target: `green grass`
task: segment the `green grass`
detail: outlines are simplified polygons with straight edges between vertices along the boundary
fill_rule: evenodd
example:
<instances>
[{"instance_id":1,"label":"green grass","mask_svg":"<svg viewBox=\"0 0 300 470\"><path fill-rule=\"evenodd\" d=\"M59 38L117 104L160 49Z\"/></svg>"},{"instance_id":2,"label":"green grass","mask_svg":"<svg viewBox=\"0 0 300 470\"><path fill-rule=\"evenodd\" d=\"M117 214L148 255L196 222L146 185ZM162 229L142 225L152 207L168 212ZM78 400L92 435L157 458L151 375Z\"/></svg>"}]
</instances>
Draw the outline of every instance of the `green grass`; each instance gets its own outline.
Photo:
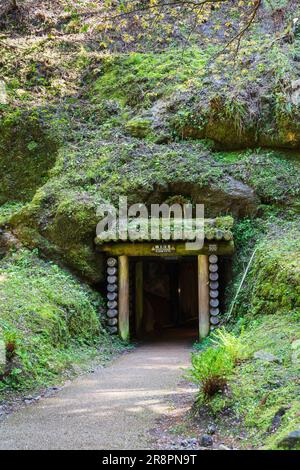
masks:
<instances>
[{"instance_id":1,"label":"green grass","mask_svg":"<svg viewBox=\"0 0 300 470\"><path fill-rule=\"evenodd\" d=\"M239 366L231 383L233 397L231 401L232 408L236 414L242 417L249 432L250 441L257 446L269 448L276 448L281 439L291 431L299 428L300 424L298 392L299 386L299 362L292 361L292 342L300 338L300 328L299 323L300 311L290 314L277 314L270 316L263 316L250 323L244 337L250 355L257 351L262 349L273 354L279 359L279 363L268 363L258 360L252 359ZM279 427L274 433L269 432L275 414L282 408L286 410Z\"/></svg>"},{"instance_id":2,"label":"green grass","mask_svg":"<svg viewBox=\"0 0 300 470\"><path fill-rule=\"evenodd\" d=\"M239 433L242 429L247 431L247 439L243 444L266 449L280 448L280 441L290 432L299 428L300 424L299 403L299 348L295 354L292 346L300 337L300 311L295 313L285 314L264 315L248 322L243 333L242 340L244 357L236 363L235 368L227 359L222 361L214 362L213 370L221 370L226 376L228 391L224 393L217 393L208 400L203 395L200 388L196 404L200 412L203 405L223 427L222 414L225 410L229 411L236 421L236 429L224 429L224 432ZM210 362L205 361L207 357L213 358L217 355L221 361L220 350L210 347L198 356L198 365L203 362L206 366L201 368L201 375L205 375ZM254 358L254 353L260 349L274 355L279 360L275 362L267 362ZM275 415L282 409L286 410L277 428L272 429L272 423ZM231 333L226 334L232 337Z\"/></svg>"},{"instance_id":3,"label":"green grass","mask_svg":"<svg viewBox=\"0 0 300 470\"><path fill-rule=\"evenodd\" d=\"M107 359L115 348L110 339L101 326L99 319L100 296L85 286L70 274L51 262L41 260L36 254L27 250L21 250L5 257L0 263L0 323L6 344L12 349L8 363L9 373L0 382L0 392L4 392L13 388L18 390L34 387L58 380L65 369L71 367L72 363L98 356L103 360ZM101 356L99 352L99 346L102 350Z\"/></svg>"},{"instance_id":4,"label":"green grass","mask_svg":"<svg viewBox=\"0 0 300 470\"><path fill-rule=\"evenodd\" d=\"M0 206L0 226L6 224L9 220L12 215L16 213L24 207L24 204L20 202L8 202Z\"/></svg>"},{"instance_id":5,"label":"green grass","mask_svg":"<svg viewBox=\"0 0 300 470\"><path fill-rule=\"evenodd\" d=\"M205 405L216 420L222 420L222 413L226 411L237 421L235 432L239 433L241 428L247 431L248 438L243 444L261 448L274 449L280 448L280 442L290 432L300 428L299 400L300 370L299 342L300 336L300 275L299 270L300 262L300 250L299 231L294 219L293 223L284 222L273 215L266 221L261 221L258 228L258 220L245 220L239 223L236 232L238 250L261 238L252 268L244 286L235 311L235 318L229 325L230 331L220 331L210 336L203 353L198 354L203 362L209 356L218 354L220 348L227 351L234 360L235 366L226 372L227 392L214 394L209 401L205 400L200 388L197 404L201 412L201 407ZM275 361L269 362L255 358L254 353L262 350L275 356ZM283 410L283 415L277 427L271 429L275 415ZM245 262L245 251L237 255ZM202 367L202 375L207 370ZM224 368L227 361L223 361Z\"/></svg>"},{"instance_id":6,"label":"green grass","mask_svg":"<svg viewBox=\"0 0 300 470\"><path fill-rule=\"evenodd\" d=\"M191 48L180 51L173 49L158 54L148 53L132 53L123 56L109 57L104 63L104 72L102 77L97 80L93 92L93 99L97 101L105 99L116 99L123 105L133 105L142 104L145 108L161 96L166 96L177 89L183 90L194 82L198 78L202 76L204 67L207 62L211 50L208 48L205 52L199 49L194 48Z\"/></svg>"}]
</instances>

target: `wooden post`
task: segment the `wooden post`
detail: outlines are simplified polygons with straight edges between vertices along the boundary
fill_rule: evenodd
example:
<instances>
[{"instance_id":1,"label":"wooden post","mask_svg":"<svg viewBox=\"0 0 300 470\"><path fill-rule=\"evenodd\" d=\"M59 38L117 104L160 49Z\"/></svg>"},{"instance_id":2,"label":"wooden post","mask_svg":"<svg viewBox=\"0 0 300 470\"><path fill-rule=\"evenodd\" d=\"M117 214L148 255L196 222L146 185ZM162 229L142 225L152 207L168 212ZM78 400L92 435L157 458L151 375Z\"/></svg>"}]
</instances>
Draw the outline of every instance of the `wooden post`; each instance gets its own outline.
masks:
<instances>
[{"instance_id":1,"label":"wooden post","mask_svg":"<svg viewBox=\"0 0 300 470\"><path fill-rule=\"evenodd\" d=\"M135 291L136 295L135 308L135 315L136 333L138 337L141 333L142 331L143 311L143 261L138 261L137 263L136 261L135 280Z\"/></svg>"},{"instance_id":2,"label":"wooden post","mask_svg":"<svg viewBox=\"0 0 300 470\"><path fill-rule=\"evenodd\" d=\"M208 335L210 326L209 317L209 264L207 255L198 255L198 297L199 313L199 333L200 339L204 338Z\"/></svg>"},{"instance_id":3,"label":"wooden post","mask_svg":"<svg viewBox=\"0 0 300 470\"><path fill-rule=\"evenodd\" d=\"M1 375L5 373L6 357L6 350L5 343L1 326L0 327L0 373Z\"/></svg>"},{"instance_id":4,"label":"wooden post","mask_svg":"<svg viewBox=\"0 0 300 470\"><path fill-rule=\"evenodd\" d=\"M119 257L119 293L118 297L119 301L119 333L121 338L125 341L129 341L129 261L128 256L123 255Z\"/></svg>"}]
</instances>

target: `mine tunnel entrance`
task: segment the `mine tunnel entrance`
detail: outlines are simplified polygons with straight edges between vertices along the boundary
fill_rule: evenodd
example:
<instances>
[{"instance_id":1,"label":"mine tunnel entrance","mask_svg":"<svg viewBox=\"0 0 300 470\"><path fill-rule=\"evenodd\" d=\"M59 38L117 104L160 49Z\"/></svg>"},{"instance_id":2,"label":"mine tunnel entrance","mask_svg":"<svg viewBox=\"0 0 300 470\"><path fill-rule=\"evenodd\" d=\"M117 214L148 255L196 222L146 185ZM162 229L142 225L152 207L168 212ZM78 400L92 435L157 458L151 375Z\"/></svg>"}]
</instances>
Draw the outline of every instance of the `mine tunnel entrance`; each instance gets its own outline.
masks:
<instances>
[{"instance_id":1,"label":"mine tunnel entrance","mask_svg":"<svg viewBox=\"0 0 300 470\"><path fill-rule=\"evenodd\" d=\"M231 258L234 251L233 234L231 230L233 222L231 217L204 219L204 241L202 233L193 233L192 244L184 233L178 238L176 231L164 234L164 241L153 240L141 233L138 240L119 239L115 236L96 239L97 249L104 255L106 262L106 282L107 308L105 318L106 327L111 334L118 334L125 341L159 334L172 329L181 330L185 328L193 329L200 338L205 338L211 330L221 324L225 303L225 291L231 276Z\"/></svg>"},{"instance_id":2,"label":"mine tunnel entrance","mask_svg":"<svg viewBox=\"0 0 300 470\"><path fill-rule=\"evenodd\" d=\"M148 244L143 246L127 246L133 254L129 256L125 254L110 256L106 259L107 287L107 307L105 320L108 330L111 334L119 334L123 340L142 339L164 335L171 330L189 330L189 335L198 336L203 339L213 329L222 323L222 314L225 310L225 294L227 286L231 279L231 262L232 246L226 246L218 245L218 250L225 254L203 253L191 255L179 246L164 245L154 246L158 250L157 255L151 255L153 248ZM211 245L211 249L216 249L216 245Z\"/></svg>"},{"instance_id":3,"label":"mine tunnel entrance","mask_svg":"<svg viewBox=\"0 0 300 470\"><path fill-rule=\"evenodd\" d=\"M197 257L170 257L160 258L146 257L141 259L137 258L132 259L130 269L132 273L133 302L130 311L130 329L131 337L139 339L150 338L159 335L164 335L169 331L176 329L183 328L192 332L197 336L198 318L198 300Z\"/></svg>"}]
</instances>

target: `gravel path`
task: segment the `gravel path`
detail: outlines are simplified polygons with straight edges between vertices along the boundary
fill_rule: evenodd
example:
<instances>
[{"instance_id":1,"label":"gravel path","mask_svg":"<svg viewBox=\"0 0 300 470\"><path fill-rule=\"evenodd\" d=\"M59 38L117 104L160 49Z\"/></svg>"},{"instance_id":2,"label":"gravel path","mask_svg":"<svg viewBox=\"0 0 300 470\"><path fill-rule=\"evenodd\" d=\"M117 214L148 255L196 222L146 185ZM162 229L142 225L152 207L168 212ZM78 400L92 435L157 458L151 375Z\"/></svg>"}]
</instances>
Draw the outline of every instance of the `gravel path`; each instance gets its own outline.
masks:
<instances>
[{"instance_id":1,"label":"gravel path","mask_svg":"<svg viewBox=\"0 0 300 470\"><path fill-rule=\"evenodd\" d=\"M79 378L62 389L55 397L43 399L35 405L29 405L4 419L0 425L0 449L148 449L152 446L149 440L149 430L155 427L156 419L169 412L170 400L177 394L184 393L184 389L177 387L182 375L182 368L188 366L192 340L190 335L183 331L180 336L175 336L142 345L133 351L119 358L109 368L97 369L94 373Z\"/></svg>"}]
</instances>

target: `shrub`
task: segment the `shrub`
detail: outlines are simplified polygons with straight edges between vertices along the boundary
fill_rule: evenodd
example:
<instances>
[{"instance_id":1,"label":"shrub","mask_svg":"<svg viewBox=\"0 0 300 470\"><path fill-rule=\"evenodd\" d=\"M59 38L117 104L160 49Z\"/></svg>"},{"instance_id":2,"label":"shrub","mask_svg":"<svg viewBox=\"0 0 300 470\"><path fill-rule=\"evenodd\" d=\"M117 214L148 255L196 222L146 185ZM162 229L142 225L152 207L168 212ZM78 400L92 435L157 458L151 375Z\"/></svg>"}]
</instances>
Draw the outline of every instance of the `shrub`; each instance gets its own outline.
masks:
<instances>
[{"instance_id":1,"label":"shrub","mask_svg":"<svg viewBox=\"0 0 300 470\"><path fill-rule=\"evenodd\" d=\"M192 353L192 367L189 372L189 376L196 384L200 386L200 396L202 392L205 399L209 399L217 393L224 391L227 384L227 378L232 372L234 365L233 359L224 347L210 348L201 353Z\"/></svg>"}]
</instances>

